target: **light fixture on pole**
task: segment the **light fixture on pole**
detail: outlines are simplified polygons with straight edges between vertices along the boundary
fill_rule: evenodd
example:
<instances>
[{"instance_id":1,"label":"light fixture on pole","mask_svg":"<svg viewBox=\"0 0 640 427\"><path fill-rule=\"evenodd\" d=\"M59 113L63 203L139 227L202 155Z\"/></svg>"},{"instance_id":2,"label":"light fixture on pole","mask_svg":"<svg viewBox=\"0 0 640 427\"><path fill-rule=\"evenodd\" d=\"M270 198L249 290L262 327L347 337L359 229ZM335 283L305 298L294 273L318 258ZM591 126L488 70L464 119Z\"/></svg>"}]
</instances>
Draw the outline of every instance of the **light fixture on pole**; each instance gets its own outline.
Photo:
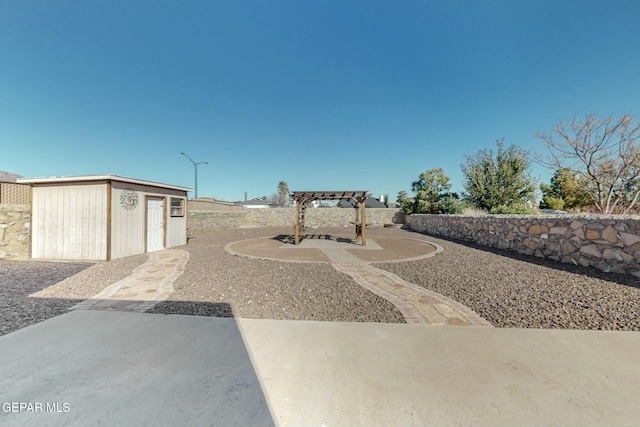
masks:
<instances>
[{"instance_id":1,"label":"light fixture on pole","mask_svg":"<svg viewBox=\"0 0 640 427\"><path fill-rule=\"evenodd\" d=\"M201 162L197 162L197 163L190 158L186 153L182 152L180 152L180 154L185 156L186 157L192 162L194 166L195 178L195 190L194 199L198 199L198 173L197 166L201 164L207 164L209 163L205 161Z\"/></svg>"}]
</instances>

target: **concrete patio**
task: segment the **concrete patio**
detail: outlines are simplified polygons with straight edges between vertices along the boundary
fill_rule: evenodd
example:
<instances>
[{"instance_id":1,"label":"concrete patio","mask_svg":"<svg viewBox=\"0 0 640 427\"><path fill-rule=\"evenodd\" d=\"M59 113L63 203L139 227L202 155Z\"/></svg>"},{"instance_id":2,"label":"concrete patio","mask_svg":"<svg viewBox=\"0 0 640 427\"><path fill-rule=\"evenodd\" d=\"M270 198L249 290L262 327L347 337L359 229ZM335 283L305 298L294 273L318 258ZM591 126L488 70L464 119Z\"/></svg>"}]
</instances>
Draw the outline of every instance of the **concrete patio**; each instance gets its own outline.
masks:
<instances>
[{"instance_id":1,"label":"concrete patio","mask_svg":"<svg viewBox=\"0 0 640 427\"><path fill-rule=\"evenodd\" d=\"M454 426L458 425L633 426L640 418L637 396L640 391L640 332L499 329L478 327L448 328L426 325L282 321L160 315L129 312L78 310L0 337L0 400L3 404L0 425L21 426L41 425L62 426L79 425L302 426ZM43 412L12 409L11 403L40 403ZM59 411L47 412L47 404L57 404Z\"/></svg>"}]
</instances>

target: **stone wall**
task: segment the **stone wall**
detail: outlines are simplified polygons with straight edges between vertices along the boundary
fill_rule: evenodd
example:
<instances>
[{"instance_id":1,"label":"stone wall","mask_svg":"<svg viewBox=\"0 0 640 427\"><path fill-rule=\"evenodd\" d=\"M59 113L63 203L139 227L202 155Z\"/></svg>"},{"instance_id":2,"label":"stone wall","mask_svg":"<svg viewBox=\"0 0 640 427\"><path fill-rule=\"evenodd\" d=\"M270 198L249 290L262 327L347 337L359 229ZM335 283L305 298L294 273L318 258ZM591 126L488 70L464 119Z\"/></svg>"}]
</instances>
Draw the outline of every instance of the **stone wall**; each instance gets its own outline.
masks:
<instances>
[{"instance_id":1,"label":"stone wall","mask_svg":"<svg viewBox=\"0 0 640 427\"><path fill-rule=\"evenodd\" d=\"M188 228L192 231L202 231L218 229L271 227L291 227L292 231L295 224L295 208L289 208L249 209L245 208L242 212L188 211ZM355 217L355 210L348 208L310 208L306 210L305 219L307 228L332 227L350 227ZM401 224L404 220L404 213L397 209L379 209L367 208L366 213L366 221L369 226L381 226L392 223Z\"/></svg>"},{"instance_id":2,"label":"stone wall","mask_svg":"<svg viewBox=\"0 0 640 427\"><path fill-rule=\"evenodd\" d=\"M634 275L640 278L640 216L562 215L497 215L477 216L413 214L406 217L405 224L414 230L477 243L483 245L573 264L597 268L603 271Z\"/></svg>"},{"instance_id":3,"label":"stone wall","mask_svg":"<svg viewBox=\"0 0 640 427\"><path fill-rule=\"evenodd\" d=\"M30 204L30 200L31 194L30 189L30 185L11 183L4 182L0 182L0 204L23 204L27 205Z\"/></svg>"},{"instance_id":4,"label":"stone wall","mask_svg":"<svg viewBox=\"0 0 640 427\"><path fill-rule=\"evenodd\" d=\"M29 247L30 243L30 209L29 205L18 205L0 204L0 258L13 259L28 259L30 255Z\"/></svg>"}]
</instances>

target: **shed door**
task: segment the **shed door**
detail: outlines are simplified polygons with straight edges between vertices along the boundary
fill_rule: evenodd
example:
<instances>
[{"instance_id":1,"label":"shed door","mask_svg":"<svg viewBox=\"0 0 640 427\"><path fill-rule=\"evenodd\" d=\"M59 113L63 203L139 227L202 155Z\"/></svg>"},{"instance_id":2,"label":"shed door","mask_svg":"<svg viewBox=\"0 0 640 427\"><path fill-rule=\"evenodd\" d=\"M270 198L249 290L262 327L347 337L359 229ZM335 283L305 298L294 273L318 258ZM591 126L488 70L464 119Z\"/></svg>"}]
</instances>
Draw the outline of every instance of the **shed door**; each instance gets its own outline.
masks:
<instances>
[{"instance_id":1,"label":"shed door","mask_svg":"<svg viewBox=\"0 0 640 427\"><path fill-rule=\"evenodd\" d=\"M163 243L164 239L163 212L163 199L149 198L147 200L147 253L164 249Z\"/></svg>"}]
</instances>

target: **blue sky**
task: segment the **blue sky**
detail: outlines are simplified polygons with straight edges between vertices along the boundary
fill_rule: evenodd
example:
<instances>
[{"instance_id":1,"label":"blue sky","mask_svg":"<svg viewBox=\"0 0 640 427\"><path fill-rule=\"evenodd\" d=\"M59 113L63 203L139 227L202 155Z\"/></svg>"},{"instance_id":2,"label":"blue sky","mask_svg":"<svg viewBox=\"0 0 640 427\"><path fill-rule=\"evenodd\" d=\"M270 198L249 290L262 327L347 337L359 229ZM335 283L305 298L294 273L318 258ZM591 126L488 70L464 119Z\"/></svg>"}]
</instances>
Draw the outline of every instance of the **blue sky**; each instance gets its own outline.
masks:
<instances>
[{"instance_id":1,"label":"blue sky","mask_svg":"<svg viewBox=\"0 0 640 427\"><path fill-rule=\"evenodd\" d=\"M282 179L294 190L368 190L375 195L389 194L393 199L426 169L442 167L457 191L463 191L460 167L465 155L493 146L498 137L532 152L544 150L535 132L549 132L560 121L591 113L603 116L640 115L640 2L636 0L515 1L444 0L440 1L290 0L234 1L0 0L0 169L31 177L109 173L193 187L193 166L180 152L209 164L199 166L199 195L232 200L273 194ZM547 183L553 172L534 165L533 176Z\"/></svg>"}]
</instances>

